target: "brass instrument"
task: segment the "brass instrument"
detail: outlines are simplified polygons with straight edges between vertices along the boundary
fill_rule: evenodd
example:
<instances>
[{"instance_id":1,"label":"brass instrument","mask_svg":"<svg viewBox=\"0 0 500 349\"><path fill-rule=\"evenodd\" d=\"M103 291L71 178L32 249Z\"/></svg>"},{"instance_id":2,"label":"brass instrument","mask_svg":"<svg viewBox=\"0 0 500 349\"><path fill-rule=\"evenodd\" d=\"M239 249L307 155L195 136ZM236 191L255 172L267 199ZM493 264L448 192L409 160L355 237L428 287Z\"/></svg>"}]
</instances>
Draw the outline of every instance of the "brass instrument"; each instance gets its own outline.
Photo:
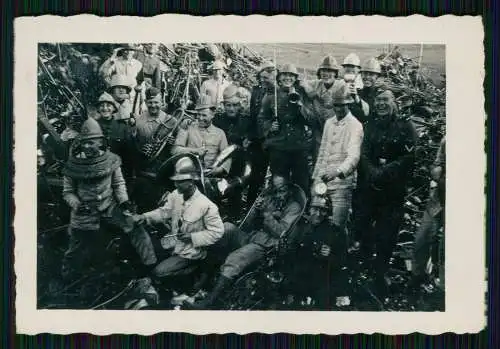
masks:
<instances>
[{"instance_id":1,"label":"brass instrument","mask_svg":"<svg viewBox=\"0 0 500 349\"><path fill-rule=\"evenodd\" d=\"M167 141L169 137L173 136L176 132L181 124L187 119L193 120L192 116L188 115L184 109L177 109L181 111L181 115L178 119L176 123L168 133L164 135L160 135L163 128L169 129L165 123L161 122L157 128L150 142L144 145L141 151L146 158L149 162L154 162L160 155L163 151L167 145Z\"/></svg>"}]
</instances>

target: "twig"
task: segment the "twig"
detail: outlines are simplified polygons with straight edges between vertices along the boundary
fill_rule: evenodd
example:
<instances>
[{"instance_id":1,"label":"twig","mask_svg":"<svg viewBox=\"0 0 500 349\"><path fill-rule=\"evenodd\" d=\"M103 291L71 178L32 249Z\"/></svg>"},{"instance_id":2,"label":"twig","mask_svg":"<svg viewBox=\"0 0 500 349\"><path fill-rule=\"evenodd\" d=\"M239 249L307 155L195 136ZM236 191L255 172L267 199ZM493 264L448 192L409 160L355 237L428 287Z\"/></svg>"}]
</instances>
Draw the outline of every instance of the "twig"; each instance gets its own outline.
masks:
<instances>
[{"instance_id":1,"label":"twig","mask_svg":"<svg viewBox=\"0 0 500 349\"><path fill-rule=\"evenodd\" d=\"M99 308L103 307L108 304L114 301L120 297L128 291L135 285L136 281L136 279L132 279L127 285L127 286L114 296L108 300L101 303L93 307L91 307L91 310L95 310Z\"/></svg>"}]
</instances>

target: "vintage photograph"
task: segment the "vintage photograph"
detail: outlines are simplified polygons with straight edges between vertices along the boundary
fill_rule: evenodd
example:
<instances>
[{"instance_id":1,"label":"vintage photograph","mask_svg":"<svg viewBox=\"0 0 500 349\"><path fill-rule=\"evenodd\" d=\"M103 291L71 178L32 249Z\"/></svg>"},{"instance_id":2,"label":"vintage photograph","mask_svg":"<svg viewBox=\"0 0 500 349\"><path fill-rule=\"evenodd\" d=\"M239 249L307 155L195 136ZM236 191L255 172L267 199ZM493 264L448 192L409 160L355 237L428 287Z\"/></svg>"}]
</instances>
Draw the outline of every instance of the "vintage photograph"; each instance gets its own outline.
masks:
<instances>
[{"instance_id":1,"label":"vintage photograph","mask_svg":"<svg viewBox=\"0 0 500 349\"><path fill-rule=\"evenodd\" d=\"M374 44L345 43L179 43L143 42L122 43L42 42L37 45L37 88L36 309L151 310L253 310L412 312L445 312L445 288L446 94L446 45L390 42Z\"/></svg>"}]
</instances>

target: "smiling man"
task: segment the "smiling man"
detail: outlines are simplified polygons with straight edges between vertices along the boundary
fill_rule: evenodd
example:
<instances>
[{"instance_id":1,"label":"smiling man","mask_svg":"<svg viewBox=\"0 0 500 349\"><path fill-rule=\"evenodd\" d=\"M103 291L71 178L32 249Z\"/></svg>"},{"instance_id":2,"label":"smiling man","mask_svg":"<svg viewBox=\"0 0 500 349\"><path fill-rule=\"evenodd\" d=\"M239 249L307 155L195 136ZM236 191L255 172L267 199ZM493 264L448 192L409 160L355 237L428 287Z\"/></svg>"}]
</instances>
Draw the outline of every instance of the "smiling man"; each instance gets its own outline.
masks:
<instances>
[{"instance_id":1,"label":"smiling man","mask_svg":"<svg viewBox=\"0 0 500 349\"><path fill-rule=\"evenodd\" d=\"M364 138L358 170L358 187L353 203L354 213L354 232L360 240L366 264L374 267L376 277L375 282L376 290L382 297L387 291L384 277L389 265L389 261L396 243L399 229L403 216L403 207L408 181L411 177L415 159L415 150L417 139L417 134L412 122L399 116L393 92L387 89L380 89L375 94L373 119L368 120L364 128ZM372 261L373 251L376 251L376 258Z\"/></svg>"}]
</instances>

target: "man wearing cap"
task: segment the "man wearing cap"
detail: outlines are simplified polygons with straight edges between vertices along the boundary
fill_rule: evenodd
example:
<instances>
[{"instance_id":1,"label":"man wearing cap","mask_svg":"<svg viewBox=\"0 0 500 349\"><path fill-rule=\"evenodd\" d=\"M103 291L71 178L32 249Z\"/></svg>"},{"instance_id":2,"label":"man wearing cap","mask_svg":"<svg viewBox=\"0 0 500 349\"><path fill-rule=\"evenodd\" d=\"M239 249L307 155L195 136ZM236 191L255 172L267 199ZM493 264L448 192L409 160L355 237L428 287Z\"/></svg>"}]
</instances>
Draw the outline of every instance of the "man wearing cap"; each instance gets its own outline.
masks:
<instances>
[{"instance_id":1,"label":"man wearing cap","mask_svg":"<svg viewBox=\"0 0 500 349\"><path fill-rule=\"evenodd\" d=\"M393 92L386 89L380 89L375 96L373 114L373 118L367 121L364 127L364 137L358 169L358 181L357 192L353 201L354 215L354 232L360 240L362 252L368 265L373 265L376 273L375 284L377 290L381 295L386 292L385 274L388 269L391 256L397 240L398 231L403 217L403 207L407 184L412 174L415 158L415 148L418 137L414 126L410 121L399 116ZM372 261L374 249L377 254L376 259Z\"/></svg>"},{"instance_id":2,"label":"man wearing cap","mask_svg":"<svg viewBox=\"0 0 500 349\"><path fill-rule=\"evenodd\" d=\"M205 97L200 99L200 102L195 109L198 115L198 122L192 124L186 129L180 129L175 142L175 146L173 149L173 154L186 153L192 153L199 156L203 164L205 169L211 169L214 162L217 157L228 145L226 135L223 130L213 125L212 122L215 116L215 107L211 103L210 98ZM231 165L229 160L219 167L211 170L211 174L216 177L228 173Z\"/></svg>"},{"instance_id":3,"label":"man wearing cap","mask_svg":"<svg viewBox=\"0 0 500 349\"><path fill-rule=\"evenodd\" d=\"M143 158L152 144L157 139L161 139L171 133L177 123L177 119L161 110L163 102L160 90L154 87L150 87L146 92L146 101L147 111L138 118L136 120L136 126L133 132L133 136L136 142L136 146ZM175 135L169 135L165 140L169 145L173 145L175 142Z\"/></svg>"},{"instance_id":4,"label":"man wearing cap","mask_svg":"<svg viewBox=\"0 0 500 349\"><path fill-rule=\"evenodd\" d=\"M258 85L253 87L250 100L250 117L248 133L250 142L249 151L251 157L252 171L249 181L249 187L247 199L250 205L254 202L263 186L269 163L269 157L268 153L263 146L264 138L263 134L258 126L258 116L262 105L262 101L266 93L270 91L274 91L274 87L276 83L276 68L273 62L268 61L264 61L259 68L257 74Z\"/></svg>"},{"instance_id":5,"label":"man wearing cap","mask_svg":"<svg viewBox=\"0 0 500 349\"><path fill-rule=\"evenodd\" d=\"M119 105L111 95L106 92L104 92L99 98L97 103L98 121L111 152L115 153L121 157L123 174L127 181L133 174L133 158L130 154L132 150L132 128L127 120L119 119L114 119L114 114L118 111Z\"/></svg>"},{"instance_id":6,"label":"man wearing cap","mask_svg":"<svg viewBox=\"0 0 500 349\"><path fill-rule=\"evenodd\" d=\"M338 65L336 59L332 56L328 54L323 60L317 71L317 80L302 82L308 97L311 101L312 105L310 109L311 115L309 116L314 139L313 150L313 160L317 157L325 123L327 120L335 115L333 107L333 95L338 88L342 85L342 80L337 80L340 67Z\"/></svg>"},{"instance_id":7,"label":"man wearing cap","mask_svg":"<svg viewBox=\"0 0 500 349\"><path fill-rule=\"evenodd\" d=\"M327 184L328 193L332 206L332 212L331 221L334 235L340 235L344 232L349 210L351 206L352 192L356 185L356 170L360 157L361 146L363 141L363 128L360 122L349 112L349 103L353 102L347 86L345 84L334 93L332 101L335 116L326 121L317 158L312 177L313 185L323 182ZM315 194L313 189L313 200Z\"/></svg>"},{"instance_id":8,"label":"man wearing cap","mask_svg":"<svg viewBox=\"0 0 500 349\"><path fill-rule=\"evenodd\" d=\"M361 74L363 82L363 88L359 91L359 95L363 100L367 102L371 109L373 108L373 104L375 97L375 93L377 89L379 84L379 80L381 73L381 67L379 61L375 58L370 58L365 62L361 68Z\"/></svg>"},{"instance_id":9,"label":"man wearing cap","mask_svg":"<svg viewBox=\"0 0 500 349\"><path fill-rule=\"evenodd\" d=\"M63 171L63 198L71 208L70 229L70 241L62 263L62 273L65 280L75 279L78 274L85 274L87 268L100 266L105 248L103 244L100 228L103 223L121 229L130 236L132 243L145 265L151 265L156 263L153 246L148 235L139 231L133 230L133 223L125 217L130 214L131 208L120 166L121 162L120 157L104 148L104 136L98 122L89 117L82 126L80 133L72 146L70 156Z\"/></svg>"},{"instance_id":10,"label":"man wearing cap","mask_svg":"<svg viewBox=\"0 0 500 349\"><path fill-rule=\"evenodd\" d=\"M161 87L161 78L160 61L155 55L155 45L152 43L143 44L143 51L137 53L137 59L142 65L142 69L137 76L137 80L139 85L144 81L146 88L153 87L160 89Z\"/></svg>"},{"instance_id":11,"label":"man wearing cap","mask_svg":"<svg viewBox=\"0 0 500 349\"><path fill-rule=\"evenodd\" d=\"M108 90L117 103L117 110L115 114L115 119L120 120L129 120L133 112L133 106L131 100L131 94L132 88L128 84L127 78L122 75L113 75L110 81L110 86Z\"/></svg>"},{"instance_id":12,"label":"man wearing cap","mask_svg":"<svg viewBox=\"0 0 500 349\"><path fill-rule=\"evenodd\" d=\"M100 74L109 87L113 75L119 75L125 77L128 86L132 89L137 85L137 77L142 68L142 63L135 59L134 55L137 50L131 45L130 44L114 49L112 56L103 63L99 70Z\"/></svg>"},{"instance_id":13,"label":"man wearing cap","mask_svg":"<svg viewBox=\"0 0 500 349\"><path fill-rule=\"evenodd\" d=\"M217 107L222 103L223 99L223 91L230 83L225 79L224 74L225 65L221 60L217 60L210 66L210 70L212 74L211 78L203 82L200 89L200 99L204 97L201 96L209 96L208 102L213 105Z\"/></svg>"},{"instance_id":14,"label":"man wearing cap","mask_svg":"<svg viewBox=\"0 0 500 349\"><path fill-rule=\"evenodd\" d=\"M271 173L279 174L288 178L290 174L293 182L301 186L305 192L309 194L309 187L308 144L306 134L307 114L302 103L305 92L297 85L298 73L296 67L291 64L285 64L280 70L278 75L279 89L268 91L263 100L258 119L260 131L265 137L264 146L269 153ZM299 96L299 101L295 102L290 99Z\"/></svg>"},{"instance_id":15,"label":"man wearing cap","mask_svg":"<svg viewBox=\"0 0 500 349\"><path fill-rule=\"evenodd\" d=\"M177 189L168 195L165 205L152 211L134 216L133 220L138 224L170 223L171 231L162 240L162 246L167 249L174 248L171 256L157 265L152 272L154 278L159 279L169 276L190 273L200 265L207 255L207 247L216 243L224 235L224 226L218 210L217 206L199 191L194 181L199 179L193 160L186 156L178 160L175 166L175 174L171 177Z\"/></svg>"}]
</instances>

